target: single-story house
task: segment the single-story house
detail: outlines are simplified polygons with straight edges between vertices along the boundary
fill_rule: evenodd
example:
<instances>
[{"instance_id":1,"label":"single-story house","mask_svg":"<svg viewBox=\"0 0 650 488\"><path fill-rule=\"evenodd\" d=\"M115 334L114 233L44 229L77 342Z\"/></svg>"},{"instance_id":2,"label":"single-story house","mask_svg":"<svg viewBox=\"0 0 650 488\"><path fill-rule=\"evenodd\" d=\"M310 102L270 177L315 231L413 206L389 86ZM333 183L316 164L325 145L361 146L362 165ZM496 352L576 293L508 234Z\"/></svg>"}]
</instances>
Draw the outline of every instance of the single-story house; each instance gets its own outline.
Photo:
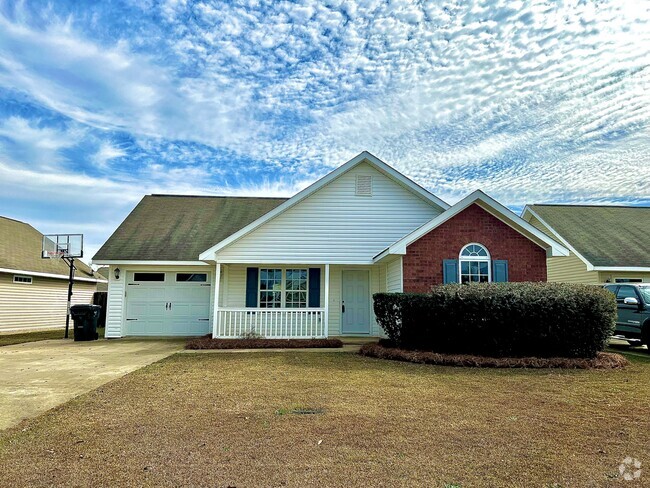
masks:
<instances>
[{"instance_id":1,"label":"single-story house","mask_svg":"<svg viewBox=\"0 0 650 488\"><path fill-rule=\"evenodd\" d=\"M65 326L67 311L67 301L69 277L69 267L64 261L42 258L42 245L43 235L29 224L0 216L0 331L16 331L26 329L53 328ZM76 269L73 289L72 304L91 303L97 284L107 281L93 273L91 268L79 260L75 260Z\"/></svg>"},{"instance_id":2,"label":"single-story house","mask_svg":"<svg viewBox=\"0 0 650 488\"><path fill-rule=\"evenodd\" d=\"M321 337L347 335L376 336L382 334L373 315L372 294L378 292L423 292L438 283L500 281L545 281L547 256L569 255L566 248L479 190L451 206L369 153L365 151L289 199L277 198L146 195L92 259L95 264L109 266L108 309L105 337L140 335L199 335L211 333L216 337L237 337L252 332L268 337Z\"/></svg>"},{"instance_id":3,"label":"single-story house","mask_svg":"<svg viewBox=\"0 0 650 488\"><path fill-rule=\"evenodd\" d=\"M526 206L522 212L522 218L562 244L571 251L567 258L549 257L547 263L548 281L555 282L605 283L640 282L650 282L650 207L587 205L549 205L535 204Z\"/></svg>"}]
</instances>

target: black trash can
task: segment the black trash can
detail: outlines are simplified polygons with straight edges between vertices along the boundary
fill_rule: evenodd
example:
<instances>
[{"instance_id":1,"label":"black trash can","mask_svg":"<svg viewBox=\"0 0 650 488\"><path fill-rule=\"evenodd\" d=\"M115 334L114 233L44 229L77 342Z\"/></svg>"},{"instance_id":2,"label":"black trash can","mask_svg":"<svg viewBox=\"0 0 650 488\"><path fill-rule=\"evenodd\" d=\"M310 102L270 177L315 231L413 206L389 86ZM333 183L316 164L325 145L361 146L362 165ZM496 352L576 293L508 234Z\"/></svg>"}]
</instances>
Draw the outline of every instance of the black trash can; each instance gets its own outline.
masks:
<instances>
[{"instance_id":1,"label":"black trash can","mask_svg":"<svg viewBox=\"0 0 650 488\"><path fill-rule=\"evenodd\" d=\"M85 304L79 304L71 307L70 310L71 317L74 322L74 341L89 341L98 339L97 327L101 311L101 307L97 305Z\"/></svg>"}]
</instances>

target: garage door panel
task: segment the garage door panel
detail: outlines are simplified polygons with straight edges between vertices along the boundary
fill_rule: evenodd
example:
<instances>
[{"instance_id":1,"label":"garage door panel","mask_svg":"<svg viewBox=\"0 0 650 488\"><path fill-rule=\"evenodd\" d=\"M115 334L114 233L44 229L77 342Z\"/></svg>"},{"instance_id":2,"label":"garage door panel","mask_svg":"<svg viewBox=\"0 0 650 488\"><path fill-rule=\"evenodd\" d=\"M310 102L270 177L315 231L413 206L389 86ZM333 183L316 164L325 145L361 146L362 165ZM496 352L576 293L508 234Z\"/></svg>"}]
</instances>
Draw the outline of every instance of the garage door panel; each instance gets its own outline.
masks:
<instances>
[{"instance_id":1,"label":"garage door panel","mask_svg":"<svg viewBox=\"0 0 650 488\"><path fill-rule=\"evenodd\" d=\"M210 304L210 285L204 283L182 282L174 282L175 272L167 272L166 282L130 284L127 289L127 320L125 326L125 335L162 336L179 336L202 335L207 334L210 330L209 320Z\"/></svg>"}]
</instances>

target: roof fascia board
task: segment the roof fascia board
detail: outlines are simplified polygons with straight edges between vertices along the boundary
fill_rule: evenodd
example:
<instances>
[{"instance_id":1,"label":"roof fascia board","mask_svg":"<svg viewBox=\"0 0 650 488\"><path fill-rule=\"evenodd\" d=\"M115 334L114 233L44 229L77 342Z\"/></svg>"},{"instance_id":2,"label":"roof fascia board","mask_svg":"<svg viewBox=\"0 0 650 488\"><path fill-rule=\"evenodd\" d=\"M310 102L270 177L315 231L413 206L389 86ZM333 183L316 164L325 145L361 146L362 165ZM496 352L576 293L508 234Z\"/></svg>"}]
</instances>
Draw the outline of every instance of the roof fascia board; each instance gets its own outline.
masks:
<instances>
[{"instance_id":1,"label":"roof fascia board","mask_svg":"<svg viewBox=\"0 0 650 488\"><path fill-rule=\"evenodd\" d=\"M588 271L595 271L594 266L581 254L564 238L537 213L527 204L522 212L522 217L525 221L525 215L528 214L534 217L542 223L551 233L586 265Z\"/></svg>"},{"instance_id":2,"label":"roof fascia board","mask_svg":"<svg viewBox=\"0 0 650 488\"><path fill-rule=\"evenodd\" d=\"M59 279L63 279L68 280L69 276L65 275L61 275L52 273L36 272L27 270L22 270L6 268L0 268L1 273L17 274L40 277ZM73 281L82 281L100 283L106 283L109 281L102 279L79 277L75 276Z\"/></svg>"},{"instance_id":3,"label":"roof fascia board","mask_svg":"<svg viewBox=\"0 0 650 488\"><path fill-rule=\"evenodd\" d=\"M202 261L163 261L123 260L99 260L93 260L91 264L100 265L165 265L200 266L206 266L210 264Z\"/></svg>"},{"instance_id":4,"label":"roof fascia board","mask_svg":"<svg viewBox=\"0 0 650 488\"><path fill-rule=\"evenodd\" d=\"M553 240L524 220L490 197L478 189L466 197L438 216L390 246L387 250L375 257L375 262L379 259L383 259L385 253L392 254L406 254L406 248L412 243L434 229L461 212L474 203L482 202L481 208L487 211L496 218L505 223L518 232L524 235L521 231L511 224L514 223L536 238L550 247L551 255L558 255L563 256L568 255L569 250L565 248L562 244ZM509 222L504 221L504 218L511 221ZM490 207L494 211L489 211Z\"/></svg>"},{"instance_id":5,"label":"roof fascia board","mask_svg":"<svg viewBox=\"0 0 650 488\"><path fill-rule=\"evenodd\" d=\"M632 266L624 267L626 266L621 267L599 266L594 266L593 271L619 272L650 272L650 267L636 267Z\"/></svg>"},{"instance_id":6,"label":"roof fascia board","mask_svg":"<svg viewBox=\"0 0 650 488\"><path fill-rule=\"evenodd\" d=\"M388 175L398 182L406 186L421 197L444 210L448 209L449 205L376 157L368 152L364 151L336 169L332 171L275 208L225 239L198 255L200 260L206 261L215 259L214 254L219 250L240 239L263 224L292 207L362 162L368 162L383 173Z\"/></svg>"},{"instance_id":7,"label":"roof fascia board","mask_svg":"<svg viewBox=\"0 0 650 488\"><path fill-rule=\"evenodd\" d=\"M218 259L215 263L224 264L245 264L256 265L260 264L265 265L293 265L297 266L302 265L324 265L328 264L335 265L353 266L362 265L372 265L376 263L371 259L363 261L330 260L324 261L302 260L298 262L294 259L253 260L249 259L243 259L230 258L226 259Z\"/></svg>"}]
</instances>

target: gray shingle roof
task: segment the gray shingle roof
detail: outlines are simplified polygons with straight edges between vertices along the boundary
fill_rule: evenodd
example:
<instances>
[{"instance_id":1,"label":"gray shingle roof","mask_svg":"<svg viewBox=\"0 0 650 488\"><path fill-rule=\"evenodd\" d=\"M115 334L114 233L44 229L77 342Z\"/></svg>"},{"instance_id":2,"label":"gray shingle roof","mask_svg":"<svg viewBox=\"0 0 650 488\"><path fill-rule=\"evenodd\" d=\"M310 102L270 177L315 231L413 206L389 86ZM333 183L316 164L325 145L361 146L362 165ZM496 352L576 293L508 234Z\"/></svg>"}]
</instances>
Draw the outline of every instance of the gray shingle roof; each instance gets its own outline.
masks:
<instances>
[{"instance_id":1,"label":"gray shingle roof","mask_svg":"<svg viewBox=\"0 0 650 488\"><path fill-rule=\"evenodd\" d=\"M67 264L61 260L45 259L41 258L43 235L29 224L5 217L0 217L0 268L19 270L68 276L69 268ZM92 273L92 269L77 259L75 263L77 277L90 278L100 278Z\"/></svg>"},{"instance_id":2,"label":"gray shingle roof","mask_svg":"<svg viewBox=\"0 0 650 488\"><path fill-rule=\"evenodd\" d=\"M93 257L94 261L111 260L165 261L196 261L201 253L234 233L284 202L285 198L186 196L162 195L146 195Z\"/></svg>"},{"instance_id":3,"label":"gray shingle roof","mask_svg":"<svg viewBox=\"0 0 650 488\"><path fill-rule=\"evenodd\" d=\"M577 205L542 205L537 204L528 206L535 212L579 253L594 266L617 267L650 267L650 207L599 206Z\"/></svg>"}]
</instances>

